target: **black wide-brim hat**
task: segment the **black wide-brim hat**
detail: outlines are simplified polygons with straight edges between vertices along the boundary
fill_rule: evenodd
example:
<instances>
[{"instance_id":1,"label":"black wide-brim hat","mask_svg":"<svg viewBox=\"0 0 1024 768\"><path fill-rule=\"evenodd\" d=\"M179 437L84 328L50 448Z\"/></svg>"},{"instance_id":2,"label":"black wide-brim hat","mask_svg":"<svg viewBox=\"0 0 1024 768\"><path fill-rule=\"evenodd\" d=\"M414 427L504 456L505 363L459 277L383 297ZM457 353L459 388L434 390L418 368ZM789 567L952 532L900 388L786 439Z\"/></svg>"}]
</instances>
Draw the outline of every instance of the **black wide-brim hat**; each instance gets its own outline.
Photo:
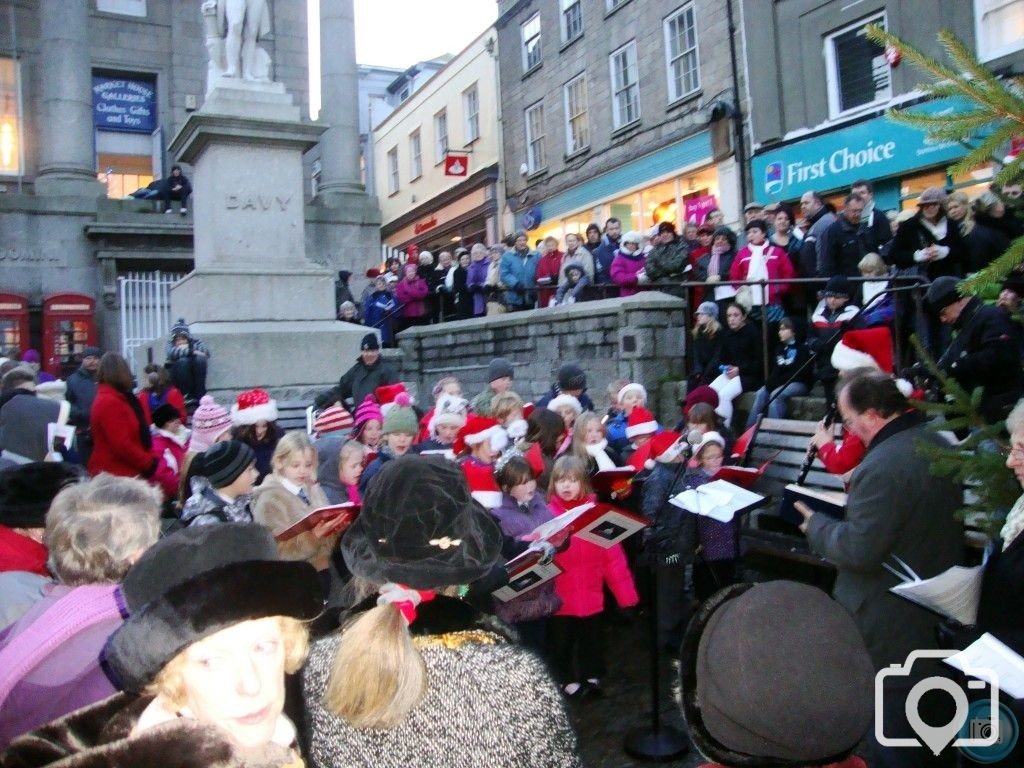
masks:
<instances>
[{"instance_id":1,"label":"black wide-brim hat","mask_svg":"<svg viewBox=\"0 0 1024 768\"><path fill-rule=\"evenodd\" d=\"M710 761L740 768L791 768L827 765L845 760L867 732L873 717L874 670L864 642L849 612L818 589L786 580L756 584L738 584L720 591L703 603L688 625L682 644L680 674L683 712L693 744Z\"/></svg>"},{"instance_id":2,"label":"black wide-brim hat","mask_svg":"<svg viewBox=\"0 0 1024 768\"><path fill-rule=\"evenodd\" d=\"M501 556L502 534L483 506L472 497L464 474L456 464L442 458L415 456L403 456L386 463L370 484L359 516L342 538L341 549L345 563L353 574L375 583L393 582L418 589L429 589L472 582L488 573Z\"/></svg>"},{"instance_id":3,"label":"black wide-brim hat","mask_svg":"<svg viewBox=\"0 0 1024 768\"><path fill-rule=\"evenodd\" d=\"M226 523L217 525L188 527L161 540L143 554L126 576L121 587L131 616L109 638L100 659L109 676L121 690L139 693L155 679L164 666L193 643L243 621L283 615L307 622L317 617L323 609L322 589L315 569L307 562L281 561L271 531L258 524Z\"/></svg>"}]
</instances>

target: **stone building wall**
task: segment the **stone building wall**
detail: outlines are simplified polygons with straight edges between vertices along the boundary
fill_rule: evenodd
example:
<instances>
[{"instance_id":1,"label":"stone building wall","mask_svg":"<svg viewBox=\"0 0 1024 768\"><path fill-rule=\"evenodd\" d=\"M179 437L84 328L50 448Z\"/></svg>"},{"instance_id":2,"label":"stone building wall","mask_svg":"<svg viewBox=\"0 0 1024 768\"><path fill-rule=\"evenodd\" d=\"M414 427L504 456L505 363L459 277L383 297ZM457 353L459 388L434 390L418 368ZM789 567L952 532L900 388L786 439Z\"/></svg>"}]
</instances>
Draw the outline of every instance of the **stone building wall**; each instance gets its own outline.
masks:
<instances>
[{"instance_id":1,"label":"stone building wall","mask_svg":"<svg viewBox=\"0 0 1024 768\"><path fill-rule=\"evenodd\" d=\"M442 375L458 375L468 398L485 388L488 362L496 356L511 359L515 369L515 389L524 399L537 400L551 385L561 363L578 362L588 374L589 393L598 408L607 406L605 388L611 380L621 377L646 385L655 411L661 383L683 378L685 344L684 301L655 291L621 299L613 299L409 329L398 335L402 358L402 378L416 388L418 402L428 408L431 388Z\"/></svg>"}]
</instances>

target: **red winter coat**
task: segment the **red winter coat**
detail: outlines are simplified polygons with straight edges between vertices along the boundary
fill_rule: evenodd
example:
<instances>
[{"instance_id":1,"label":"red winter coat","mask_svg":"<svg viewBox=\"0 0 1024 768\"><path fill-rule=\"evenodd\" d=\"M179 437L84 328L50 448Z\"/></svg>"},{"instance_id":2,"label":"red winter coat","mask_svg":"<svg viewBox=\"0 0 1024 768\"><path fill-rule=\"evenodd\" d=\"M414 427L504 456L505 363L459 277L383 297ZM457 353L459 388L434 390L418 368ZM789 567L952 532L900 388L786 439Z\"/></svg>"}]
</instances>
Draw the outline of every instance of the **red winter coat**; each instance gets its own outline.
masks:
<instances>
[{"instance_id":1,"label":"red winter coat","mask_svg":"<svg viewBox=\"0 0 1024 768\"><path fill-rule=\"evenodd\" d=\"M429 289L427 282L418 276L410 280L403 278L396 283L395 291L397 299L401 305L401 317L406 318L421 318L427 314L426 299Z\"/></svg>"},{"instance_id":2,"label":"red winter coat","mask_svg":"<svg viewBox=\"0 0 1024 768\"><path fill-rule=\"evenodd\" d=\"M538 286L550 286L550 288L544 287L538 287L538 307L546 308L555 294L558 285L561 272L561 263L564 253L558 250L548 252L538 260L535 276ZM549 278L550 282L542 282L542 278Z\"/></svg>"},{"instance_id":3,"label":"red winter coat","mask_svg":"<svg viewBox=\"0 0 1024 768\"><path fill-rule=\"evenodd\" d=\"M780 247L769 244L766 251L766 269L769 279L791 279L795 277L795 271L786 253ZM750 267L751 253L749 246L745 246L737 254L730 269L730 281L746 281ZM787 284L772 284L767 287L767 304L779 304L782 295L789 290L791 286Z\"/></svg>"},{"instance_id":4,"label":"red winter coat","mask_svg":"<svg viewBox=\"0 0 1024 768\"><path fill-rule=\"evenodd\" d=\"M857 467L866 453L866 447L860 439L854 433L844 430L841 443L837 445L834 441L827 443L818 450L818 457L829 474L843 475Z\"/></svg>"},{"instance_id":5,"label":"red winter coat","mask_svg":"<svg viewBox=\"0 0 1024 768\"><path fill-rule=\"evenodd\" d=\"M0 572L17 571L25 571L48 577L50 576L47 566L48 550L40 543L33 540L13 529L0 525Z\"/></svg>"},{"instance_id":6,"label":"red winter coat","mask_svg":"<svg viewBox=\"0 0 1024 768\"><path fill-rule=\"evenodd\" d=\"M133 477L137 476L150 477L156 469L157 461L150 451L141 443L140 428L136 414L123 395L110 385L102 383L98 386L90 417L90 428L93 439L93 448L88 464L88 470L93 477L103 471L118 476Z\"/></svg>"},{"instance_id":7,"label":"red winter coat","mask_svg":"<svg viewBox=\"0 0 1024 768\"><path fill-rule=\"evenodd\" d=\"M171 437L158 431L153 434L152 441L152 452L159 462L153 479L163 491L165 500L172 500L178 496L181 472L185 465L186 447Z\"/></svg>"},{"instance_id":8,"label":"red winter coat","mask_svg":"<svg viewBox=\"0 0 1024 768\"><path fill-rule=\"evenodd\" d=\"M180 414L183 426L188 424L188 415L184 398L180 390L176 386L170 385L166 393L166 403L175 408ZM152 415L149 403L149 390L143 389L137 393L137 398L141 404L148 424L152 424Z\"/></svg>"},{"instance_id":9,"label":"red winter coat","mask_svg":"<svg viewBox=\"0 0 1024 768\"><path fill-rule=\"evenodd\" d=\"M555 578L555 589L562 602L562 606L555 615L562 616L585 617L601 613L604 609L604 585L608 586L620 607L624 608L636 605L638 601L638 594L621 545L617 544L607 549L572 536L568 547L554 556L554 562L563 572ZM549 504L556 517L577 504L568 504L552 494ZM580 502L593 501L593 497Z\"/></svg>"}]
</instances>

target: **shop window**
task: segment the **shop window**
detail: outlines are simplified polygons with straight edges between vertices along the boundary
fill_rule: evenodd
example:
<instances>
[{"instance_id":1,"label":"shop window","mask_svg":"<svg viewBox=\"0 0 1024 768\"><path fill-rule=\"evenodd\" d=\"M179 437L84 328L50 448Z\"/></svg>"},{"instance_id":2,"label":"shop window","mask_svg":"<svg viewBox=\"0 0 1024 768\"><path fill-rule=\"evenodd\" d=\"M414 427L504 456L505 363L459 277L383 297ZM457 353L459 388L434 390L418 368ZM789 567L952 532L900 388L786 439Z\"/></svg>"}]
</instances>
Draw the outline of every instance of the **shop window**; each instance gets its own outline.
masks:
<instances>
[{"instance_id":1,"label":"shop window","mask_svg":"<svg viewBox=\"0 0 1024 768\"><path fill-rule=\"evenodd\" d=\"M152 158L147 155L101 153L97 153L98 174L97 179L106 186L108 198L117 199L125 198L138 189L147 187L154 177L152 169Z\"/></svg>"},{"instance_id":2,"label":"shop window","mask_svg":"<svg viewBox=\"0 0 1024 768\"><path fill-rule=\"evenodd\" d=\"M585 74L581 74L567 83L563 86L566 123L566 152L570 155L589 146L589 125L587 96Z\"/></svg>"},{"instance_id":3,"label":"shop window","mask_svg":"<svg viewBox=\"0 0 1024 768\"><path fill-rule=\"evenodd\" d=\"M528 21L521 25L522 55L523 72L527 72L538 66L541 62L541 30L539 13L532 16Z\"/></svg>"},{"instance_id":4,"label":"shop window","mask_svg":"<svg viewBox=\"0 0 1024 768\"><path fill-rule=\"evenodd\" d=\"M669 102L675 101L698 90L700 86L699 77L699 65L694 5L690 3L677 11L665 20L664 25L666 60L668 79Z\"/></svg>"},{"instance_id":5,"label":"shop window","mask_svg":"<svg viewBox=\"0 0 1024 768\"><path fill-rule=\"evenodd\" d=\"M630 230L640 230L642 226L642 221L640 203L640 196L637 192L609 202L609 218L616 218L620 220L623 233Z\"/></svg>"},{"instance_id":6,"label":"shop window","mask_svg":"<svg viewBox=\"0 0 1024 768\"><path fill-rule=\"evenodd\" d=\"M0 58L0 175L21 175L21 148L20 139L21 131L18 96L18 79L19 75L18 62L10 58Z\"/></svg>"},{"instance_id":7,"label":"shop window","mask_svg":"<svg viewBox=\"0 0 1024 768\"><path fill-rule=\"evenodd\" d=\"M525 114L527 154L527 165L528 173L535 173L546 167L545 134L544 112L543 103L539 102L526 109Z\"/></svg>"},{"instance_id":8,"label":"shop window","mask_svg":"<svg viewBox=\"0 0 1024 768\"><path fill-rule=\"evenodd\" d=\"M1018 51L1024 48L1024 0L974 0L975 22L978 56L981 61L989 61Z\"/></svg>"},{"instance_id":9,"label":"shop window","mask_svg":"<svg viewBox=\"0 0 1024 768\"><path fill-rule=\"evenodd\" d=\"M900 193L902 210L915 210L917 199L923 190L930 187L937 187L944 188L947 183L947 176L944 170L937 170L901 179Z\"/></svg>"},{"instance_id":10,"label":"shop window","mask_svg":"<svg viewBox=\"0 0 1024 768\"><path fill-rule=\"evenodd\" d=\"M581 0L561 0L561 30L563 44L571 41L582 35L583 31Z\"/></svg>"},{"instance_id":11,"label":"shop window","mask_svg":"<svg viewBox=\"0 0 1024 768\"><path fill-rule=\"evenodd\" d=\"M611 54L610 59L610 70L613 95L613 127L617 129L638 120L640 116L637 53L635 41L631 41Z\"/></svg>"},{"instance_id":12,"label":"shop window","mask_svg":"<svg viewBox=\"0 0 1024 768\"><path fill-rule=\"evenodd\" d=\"M397 193L399 189L399 178L398 155L397 147L394 147L387 152L388 180L388 191L389 195Z\"/></svg>"},{"instance_id":13,"label":"shop window","mask_svg":"<svg viewBox=\"0 0 1024 768\"><path fill-rule=\"evenodd\" d=\"M448 137L448 127L447 114L446 110L442 110L434 115L435 165L443 162L447 153L449 148Z\"/></svg>"},{"instance_id":14,"label":"shop window","mask_svg":"<svg viewBox=\"0 0 1024 768\"><path fill-rule=\"evenodd\" d=\"M468 144L477 140L480 136L479 109L479 94L477 85L475 84L463 92L464 128L465 143Z\"/></svg>"},{"instance_id":15,"label":"shop window","mask_svg":"<svg viewBox=\"0 0 1024 768\"><path fill-rule=\"evenodd\" d=\"M409 136L410 166L410 180L418 179L422 174L421 138L421 134L419 128Z\"/></svg>"},{"instance_id":16,"label":"shop window","mask_svg":"<svg viewBox=\"0 0 1024 768\"><path fill-rule=\"evenodd\" d=\"M830 116L834 118L853 111L888 101L891 95L890 69L884 55L884 48L869 40L865 33L865 26L875 23L886 27L884 14L861 20L826 37L825 50Z\"/></svg>"},{"instance_id":17,"label":"shop window","mask_svg":"<svg viewBox=\"0 0 1024 768\"><path fill-rule=\"evenodd\" d=\"M678 223L678 212L676 180L672 179L642 190L642 209L644 213L644 217L640 225L644 230L664 221L668 221L674 223Z\"/></svg>"}]
</instances>

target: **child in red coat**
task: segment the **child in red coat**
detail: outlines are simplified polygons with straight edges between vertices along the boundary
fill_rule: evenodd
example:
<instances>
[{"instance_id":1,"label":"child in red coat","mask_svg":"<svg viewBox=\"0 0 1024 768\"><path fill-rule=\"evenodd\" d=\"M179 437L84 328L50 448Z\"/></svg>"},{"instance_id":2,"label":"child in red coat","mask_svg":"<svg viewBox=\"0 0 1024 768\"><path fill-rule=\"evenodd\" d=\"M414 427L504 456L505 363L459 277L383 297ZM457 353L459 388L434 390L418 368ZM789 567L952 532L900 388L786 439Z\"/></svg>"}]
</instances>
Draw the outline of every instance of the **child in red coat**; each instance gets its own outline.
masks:
<instances>
[{"instance_id":1,"label":"child in red coat","mask_svg":"<svg viewBox=\"0 0 1024 768\"><path fill-rule=\"evenodd\" d=\"M553 666L566 694L570 697L601 694L600 678L604 671L604 650L602 613L604 609L604 586L607 584L621 609L637 605L638 596L622 547L618 544L606 549L573 536L567 548L555 556L554 562L563 572L555 578L555 589L563 604L551 620L549 628ZM549 489L549 505L556 516L582 504L594 501L586 462L576 456L566 455L556 461L551 475Z\"/></svg>"}]
</instances>

